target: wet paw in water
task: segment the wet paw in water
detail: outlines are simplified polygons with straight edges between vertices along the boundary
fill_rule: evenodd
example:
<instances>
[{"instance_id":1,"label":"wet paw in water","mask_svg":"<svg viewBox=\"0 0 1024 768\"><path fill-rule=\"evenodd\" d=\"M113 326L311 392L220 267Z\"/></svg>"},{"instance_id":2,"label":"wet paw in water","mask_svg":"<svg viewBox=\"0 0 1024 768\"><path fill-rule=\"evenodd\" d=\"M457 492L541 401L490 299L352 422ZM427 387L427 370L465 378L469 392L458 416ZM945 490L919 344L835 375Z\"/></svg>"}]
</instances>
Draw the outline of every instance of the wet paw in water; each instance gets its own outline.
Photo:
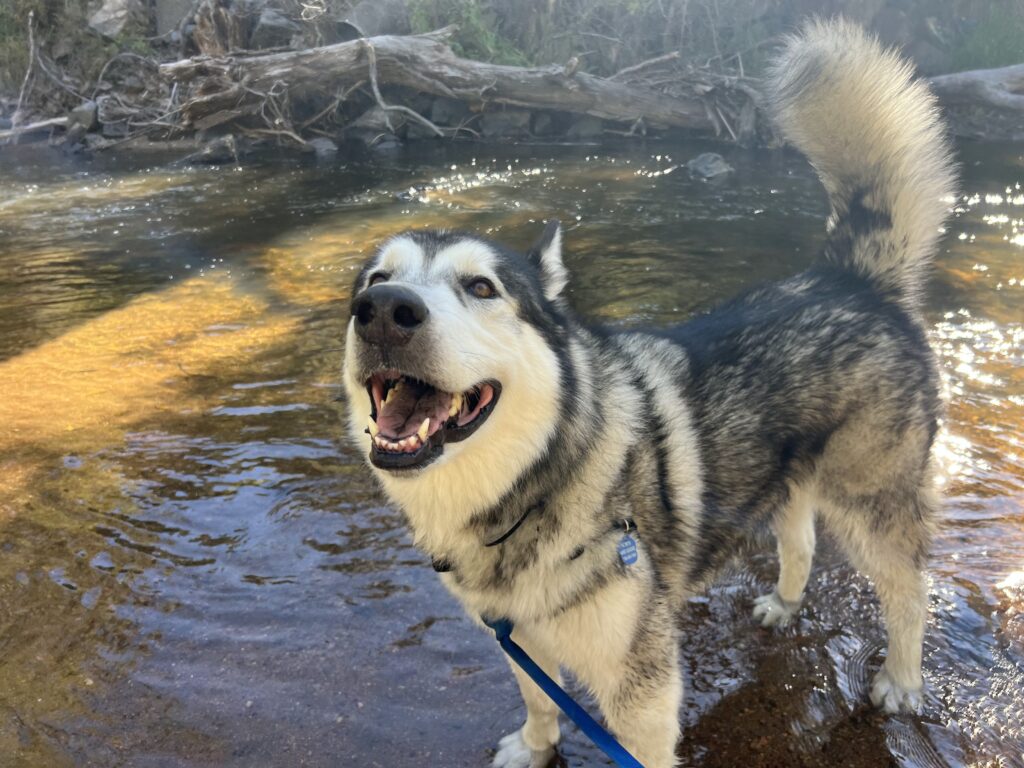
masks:
<instances>
[{"instance_id":1,"label":"wet paw in water","mask_svg":"<svg viewBox=\"0 0 1024 768\"><path fill-rule=\"evenodd\" d=\"M919 685L915 688L906 687L894 681L887 669L883 666L874 679L870 694L870 699L875 706L890 714L896 714L902 712L919 713L922 702L922 686Z\"/></svg>"},{"instance_id":2,"label":"wet paw in water","mask_svg":"<svg viewBox=\"0 0 1024 768\"><path fill-rule=\"evenodd\" d=\"M492 762L492 768L546 768L554 754L554 749L550 747L544 750L532 750L524 741L521 729L504 737L499 741L498 750Z\"/></svg>"},{"instance_id":3,"label":"wet paw in water","mask_svg":"<svg viewBox=\"0 0 1024 768\"><path fill-rule=\"evenodd\" d=\"M789 624L800 609L800 601L785 601L778 594L776 590L771 593L759 597L754 600L753 618L759 621L764 628L774 626L783 627Z\"/></svg>"}]
</instances>

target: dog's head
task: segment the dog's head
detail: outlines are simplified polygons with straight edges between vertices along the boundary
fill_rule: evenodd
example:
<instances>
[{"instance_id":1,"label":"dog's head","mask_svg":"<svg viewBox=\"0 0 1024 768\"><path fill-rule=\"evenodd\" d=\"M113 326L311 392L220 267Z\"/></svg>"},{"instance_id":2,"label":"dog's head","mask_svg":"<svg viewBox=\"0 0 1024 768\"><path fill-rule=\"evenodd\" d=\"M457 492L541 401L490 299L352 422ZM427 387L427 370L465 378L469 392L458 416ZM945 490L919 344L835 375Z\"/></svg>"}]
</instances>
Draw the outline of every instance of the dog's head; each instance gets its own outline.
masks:
<instances>
[{"instance_id":1,"label":"dog's head","mask_svg":"<svg viewBox=\"0 0 1024 768\"><path fill-rule=\"evenodd\" d=\"M565 308L561 294L568 277L561 258L561 230L557 222L550 222L536 245L524 256L475 235L440 231L419 231L399 235L386 241L359 272L353 291L345 354L345 383L349 398L351 431L367 448L370 463L389 487L430 476L444 476L460 486L472 485L473 478L494 488L509 484L535 459L556 428L563 368L561 351Z\"/></svg>"}]
</instances>

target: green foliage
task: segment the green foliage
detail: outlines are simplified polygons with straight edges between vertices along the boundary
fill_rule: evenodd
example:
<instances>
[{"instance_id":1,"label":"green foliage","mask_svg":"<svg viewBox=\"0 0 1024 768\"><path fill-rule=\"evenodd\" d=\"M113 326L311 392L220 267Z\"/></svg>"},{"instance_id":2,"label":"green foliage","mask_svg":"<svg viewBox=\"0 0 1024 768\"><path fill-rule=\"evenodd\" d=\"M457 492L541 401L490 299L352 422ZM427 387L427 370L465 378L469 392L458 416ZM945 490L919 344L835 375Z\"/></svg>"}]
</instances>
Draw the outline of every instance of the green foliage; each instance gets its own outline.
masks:
<instances>
[{"instance_id":1,"label":"green foliage","mask_svg":"<svg viewBox=\"0 0 1024 768\"><path fill-rule=\"evenodd\" d=\"M127 52L136 54L140 56L147 57L153 56L153 49L148 39L136 34L134 35L126 34L119 37L115 44L112 46L115 50L111 54L118 52Z\"/></svg>"},{"instance_id":2,"label":"green foliage","mask_svg":"<svg viewBox=\"0 0 1024 768\"><path fill-rule=\"evenodd\" d=\"M1024 62L1024 9L1016 2L994 2L976 25L964 37L961 43L953 52L953 70L961 70L1002 67Z\"/></svg>"},{"instance_id":3,"label":"green foliage","mask_svg":"<svg viewBox=\"0 0 1024 768\"><path fill-rule=\"evenodd\" d=\"M502 21L489 2L479 2L475 0L413 0L410 4L410 19L414 33L428 32L454 23L459 27L452 45L457 54L468 58L505 64L522 65L530 63L526 55L501 34Z\"/></svg>"},{"instance_id":4,"label":"green foliage","mask_svg":"<svg viewBox=\"0 0 1024 768\"><path fill-rule=\"evenodd\" d=\"M740 54L745 72L757 72L763 59L764 42L782 30L782 16L774 0L411 0L413 29L420 33L455 23L460 28L455 40L457 53L472 58L510 64L539 64L564 63L572 56L581 56L586 71L605 75L670 51L680 51L686 60L730 72L737 71Z\"/></svg>"},{"instance_id":5,"label":"green foliage","mask_svg":"<svg viewBox=\"0 0 1024 768\"><path fill-rule=\"evenodd\" d=\"M28 63L28 14L34 12L35 44L52 58L59 58L58 67L78 83L91 84L103 64L120 51L130 51L144 56L153 55L150 43L140 35L127 36L115 42L105 41L87 27L89 0L0 0L0 93L16 94L20 88Z\"/></svg>"}]
</instances>

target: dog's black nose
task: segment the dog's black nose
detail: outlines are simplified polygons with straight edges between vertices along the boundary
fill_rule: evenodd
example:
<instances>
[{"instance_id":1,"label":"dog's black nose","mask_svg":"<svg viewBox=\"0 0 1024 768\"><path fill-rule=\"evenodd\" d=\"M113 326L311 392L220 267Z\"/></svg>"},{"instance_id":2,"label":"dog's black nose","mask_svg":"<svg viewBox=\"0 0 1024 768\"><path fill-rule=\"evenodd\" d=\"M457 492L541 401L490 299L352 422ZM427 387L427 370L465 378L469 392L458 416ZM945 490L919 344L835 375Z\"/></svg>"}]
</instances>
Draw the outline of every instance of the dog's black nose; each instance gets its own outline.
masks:
<instances>
[{"instance_id":1,"label":"dog's black nose","mask_svg":"<svg viewBox=\"0 0 1024 768\"><path fill-rule=\"evenodd\" d=\"M352 303L352 314L355 320L355 330L360 337L369 344L399 346L408 342L418 327L422 325L429 315L429 310L421 298L411 289L397 285L380 284L369 288L356 296Z\"/></svg>"}]
</instances>

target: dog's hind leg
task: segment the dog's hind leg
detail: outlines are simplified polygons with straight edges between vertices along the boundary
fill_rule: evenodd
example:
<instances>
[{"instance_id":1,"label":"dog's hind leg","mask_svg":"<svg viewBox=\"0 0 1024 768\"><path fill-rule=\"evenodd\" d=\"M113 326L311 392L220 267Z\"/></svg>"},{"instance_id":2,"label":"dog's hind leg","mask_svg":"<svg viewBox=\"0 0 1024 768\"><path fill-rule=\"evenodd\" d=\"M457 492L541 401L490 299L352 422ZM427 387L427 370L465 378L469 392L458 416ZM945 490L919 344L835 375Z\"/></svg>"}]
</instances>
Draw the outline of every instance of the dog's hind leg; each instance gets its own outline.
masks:
<instances>
[{"instance_id":1,"label":"dog's hind leg","mask_svg":"<svg viewBox=\"0 0 1024 768\"><path fill-rule=\"evenodd\" d=\"M527 719L522 728L501 739L492 764L493 768L546 768L554 754L554 748L560 737L557 706L529 677L518 665L509 661L516 678L527 710ZM525 636L521 630L515 633L514 639L552 679L561 684L558 664Z\"/></svg>"},{"instance_id":2,"label":"dog's hind leg","mask_svg":"<svg viewBox=\"0 0 1024 768\"><path fill-rule=\"evenodd\" d=\"M753 615L764 626L783 626L789 623L799 609L810 572L816 543L814 523L815 509L811 494L804 489L794 488L786 506L774 522L773 527L778 543L779 575L775 591L755 599Z\"/></svg>"},{"instance_id":3,"label":"dog's hind leg","mask_svg":"<svg viewBox=\"0 0 1024 768\"><path fill-rule=\"evenodd\" d=\"M929 521L933 511L933 503L927 491L913 492L909 500L902 494L878 495L869 501L865 500L855 509L826 505L822 509L823 519L836 536L854 566L871 579L880 600L888 635L888 648L885 662L874 680L870 694L873 703L888 712L916 711L920 708L923 685L921 669L923 637L927 615L927 591L923 570L929 539Z\"/></svg>"}]
</instances>

